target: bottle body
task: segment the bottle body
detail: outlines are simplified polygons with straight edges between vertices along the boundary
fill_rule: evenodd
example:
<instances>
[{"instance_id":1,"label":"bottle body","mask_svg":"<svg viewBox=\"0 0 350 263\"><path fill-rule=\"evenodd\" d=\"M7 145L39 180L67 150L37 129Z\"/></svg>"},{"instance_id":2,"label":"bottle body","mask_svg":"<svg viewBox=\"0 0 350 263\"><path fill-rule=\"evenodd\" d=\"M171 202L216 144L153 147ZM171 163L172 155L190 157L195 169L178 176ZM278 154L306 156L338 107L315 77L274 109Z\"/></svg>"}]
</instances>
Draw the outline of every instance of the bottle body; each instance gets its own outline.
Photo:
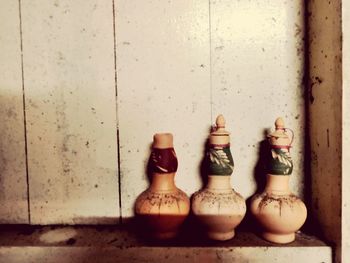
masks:
<instances>
[{"instance_id":1,"label":"bottle body","mask_svg":"<svg viewBox=\"0 0 350 263\"><path fill-rule=\"evenodd\" d=\"M176 237L180 227L188 215L190 207L190 201L186 194L181 190L175 186L174 179L175 173L171 173L169 174L153 174L153 178L157 178L152 183L150 187L139 196L136 201L135 210L136 214L146 225L149 228L147 232L152 236L158 239L166 239Z\"/></svg>"},{"instance_id":2,"label":"bottle body","mask_svg":"<svg viewBox=\"0 0 350 263\"><path fill-rule=\"evenodd\" d=\"M137 199L135 205L135 213L139 219L144 223L149 235L158 239L166 239L175 237L178 233L180 227L188 215L190 208L190 200L183 191L176 187L174 179L177 169L177 159L175 151L173 147L172 134L155 134L154 141L149 163L149 168L151 175L151 183L148 189L141 193Z\"/></svg>"},{"instance_id":3,"label":"bottle body","mask_svg":"<svg viewBox=\"0 0 350 263\"><path fill-rule=\"evenodd\" d=\"M231 188L230 180L230 176L218 176L212 175L208 177L208 183L206 187L193 195L192 206L191 204L192 211L204 228L209 238L216 240L227 240L233 238L235 234L235 229L243 219L246 212L246 208L245 201L242 196Z\"/></svg>"},{"instance_id":4,"label":"bottle body","mask_svg":"<svg viewBox=\"0 0 350 263\"><path fill-rule=\"evenodd\" d=\"M289 175L276 175L268 174L266 187L263 193L257 194L253 197L250 208L251 212L262 228L262 237L267 240L276 243L288 243L295 240L295 233L305 222L307 215L307 210L305 204L295 195L289 190Z\"/></svg>"},{"instance_id":5,"label":"bottle body","mask_svg":"<svg viewBox=\"0 0 350 263\"><path fill-rule=\"evenodd\" d=\"M216 120L216 129L210 134L208 147L205 162L207 164L208 178L208 182L205 188L195 193L193 196L191 207L193 213L204 228L204 230L209 238L216 240L227 240L233 238L235 234L235 228L242 220L246 212L246 206L244 198L232 189L230 180L234 168L234 164L230 149L230 140L229 133L225 129L225 121L222 115L219 115Z\"/></svg>"},{"instance_id":6,"label":"bottle body","mask_svg":"<svg viewBox=\"0 0 350 263\"><path fill-rule=\"evenodd\" d=\"M270 146L270 157L267 165L268 169L267 174L267 182L263 192L255 195L252 199L250 208L252 215L256 218L262 229L262 237L271 242L283 244L291 242L295 240L295 232L301 228L305 221L307 216L307 210L305 205L302 200L292 193L289 188L289 179L293 169L293 163L290 154L290 148L295 134L291 130L284 127L284 122L281 117L276 119L275 126L275 131L268 135L268 139ZM292 134L292 138L290 139L286 130L290 130Z\"/></svg>"}]
</instances>

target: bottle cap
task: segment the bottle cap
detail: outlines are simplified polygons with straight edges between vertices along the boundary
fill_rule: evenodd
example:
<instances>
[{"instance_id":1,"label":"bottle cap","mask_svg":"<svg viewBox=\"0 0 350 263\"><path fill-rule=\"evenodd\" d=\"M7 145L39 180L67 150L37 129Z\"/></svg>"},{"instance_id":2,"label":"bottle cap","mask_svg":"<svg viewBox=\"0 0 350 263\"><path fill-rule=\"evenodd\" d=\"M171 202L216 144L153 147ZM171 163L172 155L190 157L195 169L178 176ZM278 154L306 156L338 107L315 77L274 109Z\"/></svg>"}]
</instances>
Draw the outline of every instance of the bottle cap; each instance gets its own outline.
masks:
<instances>
[{"instance_id":1,"label":"bottle cap","mask_svg":"<svg viewBox=\"0 0 350 263\"><path fill-rule=\"evenodd\" d=\"M226 122L222 114L221 114L217 116L216 121L216 127L214 127L214 131L212 132L211 132L209 140L211 145L225 145L229 144L230 140L230 134L229 132L225 130L225 124Z\"/></svg>"},{"instance_id":2,"label":"bottle cap","mask_svg":"<svg viewBox=\"0 0 350 263\"><path fill-rule=\"evenodd\" d=\"M276 119L275 124L275 131L271 133L267 136L271 145L276 147L277 148L290 148L294 137L293 131L287 128L285 128L285 125L283 119L280 117ZM292 136L291 140L288 134L287 134L287 130L291 131L292 135Z\"/></svg>"},{"instance_id":3,"label":"bottle cap","mask_svg":"<svg viewBox=\"0 0 350 263\"><path fill-rule=\"evenodd\" d=\"M275 122L275 131L269 134L268 137L285 138L289 138L288 134L286 133L285 128L284 120L280 117L278 117Z\"/></svg>"}]
</instances>

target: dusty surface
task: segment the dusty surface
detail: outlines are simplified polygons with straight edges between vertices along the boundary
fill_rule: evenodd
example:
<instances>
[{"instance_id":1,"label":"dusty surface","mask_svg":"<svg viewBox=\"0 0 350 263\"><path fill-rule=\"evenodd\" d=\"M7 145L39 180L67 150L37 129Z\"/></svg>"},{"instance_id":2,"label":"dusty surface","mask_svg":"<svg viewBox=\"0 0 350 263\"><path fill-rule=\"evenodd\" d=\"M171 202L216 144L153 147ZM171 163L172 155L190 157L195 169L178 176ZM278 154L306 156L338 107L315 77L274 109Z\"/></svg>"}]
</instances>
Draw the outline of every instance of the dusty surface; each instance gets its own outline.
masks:
<instances>
[{"instance_id":1,"label":"dusty surface","mask_svg":"<svg viewBox=\"0 0 350 263\"><path fill-rule=\"evenodd\" d=\"M148 239L135 232L142 226L136 226L131 224L127 227L113 226L68 226L64 227L60 226L48 226L44 227L36 226L14 226L2 225L0 228L0 246L103 246L126 247L207 247L319 247L328 246L324 242L312 236L301 233L297 233L296 241L283 246L270 243L260 238L256 234L249 232L243 232L238 230L235 238L225 242L214 241L203 238L199 230L192 226L191 228L185 226L178 238L170 241L157 241Z\"/></svg>"},{"instance_id":2,"label":"dusty surface","mask_svg":"<svg viewBox=\"0 0 350 263\"><path fill-rule=\"evenodd\" d=\"M178 239L170 241L153 241L142 238L134 232L135 228L128 229L113 226L95 227L80 226L72 227L32 227L24 226L16 227L2 226L0 230L0 254L1 262L96 262L97 258L99 262L257 262L262 263L269 262L303 262L307 256L309 262L331 262L331 248L321 241L313 237L302 234L298 234L295 242L284 246L274 245L261 239L252 233L238 231L235 238L226 242L210 241L201 237L194 229L186 229Z\"/></svg>"}]
</instances>

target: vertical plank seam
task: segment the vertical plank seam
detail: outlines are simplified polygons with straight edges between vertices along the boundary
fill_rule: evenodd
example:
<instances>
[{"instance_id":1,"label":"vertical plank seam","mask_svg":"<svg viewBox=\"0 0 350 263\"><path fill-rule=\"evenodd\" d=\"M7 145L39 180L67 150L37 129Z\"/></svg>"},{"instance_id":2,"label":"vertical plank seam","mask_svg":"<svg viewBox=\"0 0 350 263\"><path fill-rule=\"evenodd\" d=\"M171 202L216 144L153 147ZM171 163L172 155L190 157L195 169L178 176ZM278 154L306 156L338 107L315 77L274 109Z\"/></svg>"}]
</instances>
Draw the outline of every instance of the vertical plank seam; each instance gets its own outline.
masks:
<instances>
[{"instance_id":1,"label":"vertical plank seam","mask_svg":"<svg viewBox=\"0 0 350 263\"><path fill-rule=\"evenodd\" d=\"M117 164L118 172L117 170L118 181L118 185L119 205L119 222L121 225L122 221L122 205L121 184L121 178L120 151L120 140L119 127L118 106L118 100L117 79L117 67L116 46L116 33L115 16L116 18L115 11L115 2L116 1L112 0L113 16L113 31L114 51L114 66L115 86L115 94L116 102L115 100L116 110L116 119L117 139Z\"/></svg>"},{"instance_id":2,"label":"vertical plank seam","mask_svg":"<svg viewBox=\"0 0 350 263\"><path fill-rule=\"evenodd\" d=\"M24 130L25 153L25 161L26 173L27 193L27 197L28 217L28 223L31 224L31 218L30 199L29 176L28 161L28 157L27 128L26 107L25 93L24 80L24 73L23 52L23 45L22 24L22 13L21 15L22 8L21 4L22 4L21 0L17 0L19 1L19 16L20 42L21 62L21 67L22 87L22 96L23 110Z\"/></svg>"},{"instance_id":3,"label":"vertical plank seam","mask_svg":"<svg viewBox=\"0 0 350 263\"><path fill-rule=\"evenodd\" d=\"M209 67L210 81L209 85L210 91L210 118L212 124L213 122L213 87L212 82L213 84L212 75L212 37L211 30L212 32L211 19L211 0L208 0L208 13L209 11L208 17L209 35Z\"/></svg>"},{"instance_id":4,"label":"vertical plank seam","mask_svg":"<svg viewBox=\"0 0 350 263\"><path fill-rule=\"evenodd\" d=\"M311 160L310 121L310 100L312 96L311 92L310 83L311 85L310 78L310 35L309 37L310 29L309 13L308 8L308 0L302 0L303 9L303 22L304 30L303 41L304 49L303 56L304 54L303 67L303 80L302 86L304 89L303 97L304 101L304 140L304 153L305 155L303 164L304 170L304 188L303 193L306 204L312 207L312 198L311 191L312 187L311 168ZM308 216L306 224L309 223L311 227L311 222L316 220L312 218L315 216L311 214L311 216Z\"/></svg>"}]
</instances>

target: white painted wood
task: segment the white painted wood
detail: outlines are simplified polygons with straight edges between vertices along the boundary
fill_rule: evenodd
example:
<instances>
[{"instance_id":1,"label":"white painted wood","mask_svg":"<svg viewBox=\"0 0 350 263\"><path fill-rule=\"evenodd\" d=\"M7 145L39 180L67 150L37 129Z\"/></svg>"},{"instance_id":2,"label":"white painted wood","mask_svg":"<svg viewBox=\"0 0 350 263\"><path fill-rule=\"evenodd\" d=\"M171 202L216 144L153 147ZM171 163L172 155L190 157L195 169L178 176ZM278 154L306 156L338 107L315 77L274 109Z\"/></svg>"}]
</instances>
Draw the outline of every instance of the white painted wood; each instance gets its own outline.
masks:
<instances>
[{"instance_id":1,"label":"white painted wood","mask_svg":"<svg viewBox=\"0 0 350 263\"><path fill-rule=\"evenodd\" d=\"M221 113L226 117L228 130L232 131L231 138L232 142L231 147L235 164L235 170L232 177L232 182L235 189L246 197L250 196L256 191L256 182L254 178L254 171L258 162L260 142L266 137L265 130L274 128L274 120L280 116L284 118L287 127L294 130L295 136L292 150L292 156L294 163L294 169L291 179L291 188L294 193L302 197L304 188L304 173L303 169L304 153L304 110L303 87L302 83L304 55L303 50L303 18L304 14L303 5L304 1L267 1L211 0L211 35L213 112L214 116Z\"/></svg>"},{"instance_id":2,"label":"white painted wood","mask_svg":"<svg viewBox=\"0 0 350 263\"><path fill-rule=\"evenodd\" d=\"M0 223L28 223L28 206L27 193L26 172L25 149L24 122L22 83L21 60L20 26L19 5L18 1L2 0L0 6L0 108L0 208Z\"/></svg>"},{"instance_id":3,"label":"white painted wood","mask_svg":"<svg viewBox=\"0 0 350 263\"><path fill-rule=\"evenodd\" d=\"M174 137L174 146L178 156L179 166L176 178L177 186L190 194L202 187L199 168L203 156L204 146L209 130L210 122L209 25L209 11L208 2L199 0L161 1L116 0L117 62L118 109L120 136L120 148L122 217L129 217L133 215L133 207L136 197L147 188L148 184L146 169L154 133L165 131L173 133Z\"/></svg>"},{"instance_id":4,"label":"white painted wood","mask_svg":"<svg viewBox=\"0 0 350 263\"><path fill-rule=\"evenodd\" d=\"M342 54L343 67L342 70L343 82L342 117L342 164L342 251L342 262L345 263L350 262L350 177L349 179L350 171L350 1L342 1L342 37L343 41Z\"/></svg>"},{"instance_id":5,"label":"white painted wood","mask_svg":"<svg viewBox=\"0 0 350 263\"><path fill-rule=\"evenodd\" d=\"M116 109L115 86L113 18L112 1L85 0L69 1L22 0L22 6L24 57L24 79L26 99L30 200L31 212L31 222L35 224L116 223L119 216L118 181L117 170Z\"/></svg>"}]
</instances>

